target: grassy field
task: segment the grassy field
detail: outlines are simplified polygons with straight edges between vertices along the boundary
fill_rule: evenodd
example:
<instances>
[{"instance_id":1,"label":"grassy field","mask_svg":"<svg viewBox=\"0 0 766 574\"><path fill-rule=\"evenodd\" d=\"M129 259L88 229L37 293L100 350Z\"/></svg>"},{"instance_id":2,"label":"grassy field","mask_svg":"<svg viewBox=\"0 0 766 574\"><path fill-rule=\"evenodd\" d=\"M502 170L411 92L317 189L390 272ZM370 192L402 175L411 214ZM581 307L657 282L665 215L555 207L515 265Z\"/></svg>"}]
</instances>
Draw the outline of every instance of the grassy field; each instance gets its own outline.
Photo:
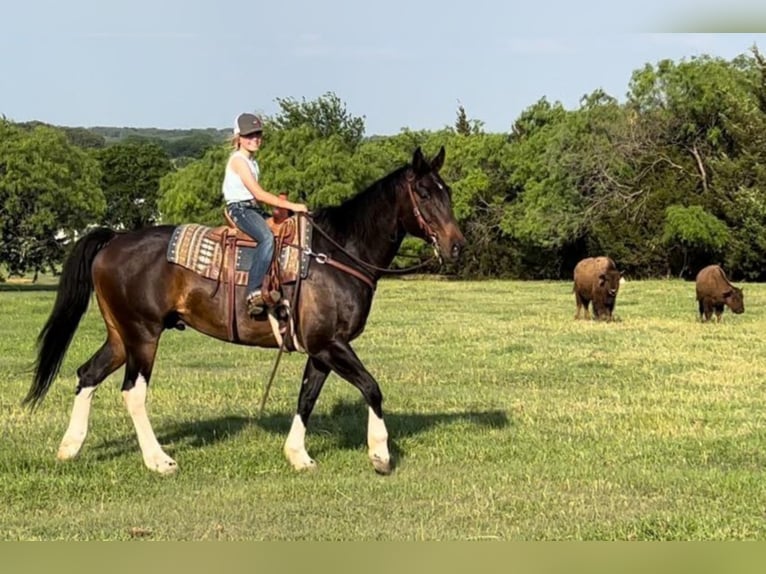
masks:
<instances>
[{"instance_id":1,"label":"grassy field","mask_svg":"<svg viewBox=\"0 0 766 574\"><path fill-rule=\"evenodd\" d=\"M32 415L18 405L31 381L35 337L53 305L53 290L0 290L0 539L303 540L563 540L701 540L766 539L766 360L766 284L745 286L745 315L725 314L722 324L700 324L697 319L693 284L679 281L633 281L622 286L613 324L573 321L575 308L570 282L455 282L394 280L381 282L366 331L354 347L381 384L396 470L389 478L375 475L365 453L366 409L355 389L333 375L325 386L310 424L306 445L320 467L314 473L295 473L280 452L294 412L304 356L284 356L264 416L257 410L276 352L220 343L191 331L165 333L152 380L148 411L161 443L180 465L177 475L162 478L144 468L130 419L119 395L122 369L104 382L94 401L90 433L79 459L59 464L54 455L70 415L76 368L101 344L105 330L93 304L72 343L60 376L40 409Z\"/></svg>"}]
</instances>

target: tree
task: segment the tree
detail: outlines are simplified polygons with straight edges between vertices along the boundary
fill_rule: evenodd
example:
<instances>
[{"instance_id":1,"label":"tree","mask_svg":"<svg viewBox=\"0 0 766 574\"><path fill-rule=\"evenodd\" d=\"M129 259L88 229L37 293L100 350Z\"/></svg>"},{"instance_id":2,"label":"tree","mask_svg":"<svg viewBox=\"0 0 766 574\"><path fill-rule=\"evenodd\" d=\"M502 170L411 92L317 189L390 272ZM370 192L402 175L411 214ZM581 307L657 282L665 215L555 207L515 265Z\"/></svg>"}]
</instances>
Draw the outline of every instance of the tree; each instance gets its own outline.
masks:
<instances>
[{"instance_id":1,"label":"tree","mask_svg":"<svg viewBox=\"0 0 766 574\"><path fill-rule=\"evenodd\" d=\"M224 221L223 216L223 198L221 189L227 160L230 150L227 146L221 145L209 149L201 159L193 161L178 170L167 173L160 181L158 205L161 222L178 224L189 222L212 225L222 225Z\"/></svg>"},{"instance_id":2,"label":"tree","mask_svg":"<svg viewBox=\"0 0 766 574\"><path fill-rule=\"evenodd\" d=\"M455 125L455 130L457 134L466 136L471 134L471 126L468 120L467 115L462 103L459 103L457 114L457 117Z\"/></svg>"},{"instance_id":3,"label":"tree","mask_svg":"<svg viewBox=\"0 0 766 574\"><path fill-rule=\"evenodd\" d=\"M542 97L534 104L523 110L519 117L512 125L509 140L513 143L522 141L549 125L558 123L564 119L566 112L560 102L550 103L546 97Z\"/></svg>"},{"instance_id":4,"label":"tree","mask_svg":"<svg viewBox=\"0 0 766 574\"><path fill-rule=\"evenodd\" d=\"M453 210L467 241L460 264L454 271L464 277L508 276L513 270L513 257L516 248L503 232L500 223L511 196L510 178L504 162L511 149L505 134L488 134L476 131L468 135L460 135L449 128L438 131L425 133L421 146L427 155L436 153L443 144L447 152L445 162L440 175L451 188ZM431 256L428 246L418 242L418 250L423 257ZM414 148L408 146L405 157L410 157ZM444 271L453 271L449 266Z\"/></svg>"},{"instance_id":5,"label":"tree","mask_svg":"<svg viewBox=\"0 0 766 574\"><path fill-rule=\"evenodd\" d=\"M121 229L137 229L153 225L158 219L158 210L157 203L161 178L173 169L167 154L158 144L151 142L129 142L125 141L103 149L97 154L102 170L101 186L106 200L106 210L102 219L104 225Z\"/></svg>"},{"instance_id":6,"label":"tree","mask_svg":"<svg viewBox=\"0 0 766 574\"><path fill-rule=\"evenodd\" d=\"M714 257L720 254L730 239L730 234L726 224L704 210L700 205L687 206L673 205L666 208L666 217L662 240L668 247L681 249L682 259L679 270L678 265L673 271L677 271L679 276L683 276L691 264L690 272L693 277L703 267L711 262Z\"/></svg>"},{"instance_id":7,"label":"tree","mask_svg":"<svg viewBox=\"0 0 766 574\"><path fill-rule=\"evenodd\" d=\"M320 138L310 125L305 124L301 126L265 133L263 148L257 156L262 168L262 181L264 188L273 193L286 193L290 199L304 201L311 207L337 204L354 194L356 178L353 174L354 165L352 161L353 154L344 143L340 135L334 134Z\"/></svg>"},{"instance_id":8,"label":"tree","mask_svg":"<svg viewBox=\"0 0 766 574\"><path fill-rule=\"evenodd\" d=\"M21 274L30 271L37 272L54 268L62 259L65 245L98 219L105 209L105 200L98 184L100 176L99 165L87 152L70 144L61 130L45 126L38 126L28 131L20 129L4 119L0 124L0 232L2 239L0 246L0 262L4 263L11 274Z\"/></svg>"},{"instance_id":9,"label":"tree","mask_svg":"<svg viewBox=\"0 0 766 574\"><path fill-rule=\"evenodd\" d=\"M325 138L337 134L350 150L354 150L363 139L365 130L364 116L356 117L351 114L338 96L331 92L327 93L313 101L308 101L304 98L299 102L291 98L277 98L277 102L280 106L280 111L273 120L275 130L289 130L309 125L316 133L318 137Z\"/></svg>"},{"instance_id":10,"label":"tree","mask_svg":"<svg viewBox=\"0 0 766 574\"><path fill-rule=\"evenodd\" d=\"M675 204L697 204L726 225L731 235L725 254L727 266L733 273L755 278L763 276L762 261L765 254L761 230L766 229L766 217L761 207L766 201L766 118L763 103L766 99L766 66L756 48L751 56L741 55L731 61L704 56L676 63L664 59L655 67L649 65L632 76L628 103L640 113L643 121L652 121L660 134L655 151L654 179L662 184L655 187L654 196L664 196L662 204L655 202L659 209Z\"/></svg>"},{"instance_id":11,"label":"tree","mask_svg":"<svg viewBox=\"0 0 766 574\"><path fill-rule=\"evenodd\" d=\"M583 210L584 206L576 185L578 173L568 170L566 166L576 165L580 150L579 137L582 129L572 114L563 113L543 99L523 113L514 125L510 140L512 145L505 163L510 174L510 183L512 202L505 211L501 224L503 231L524 244L554 251L568 242L576 240L582 233L584 222Z\"/></svg>"}]
</instances>

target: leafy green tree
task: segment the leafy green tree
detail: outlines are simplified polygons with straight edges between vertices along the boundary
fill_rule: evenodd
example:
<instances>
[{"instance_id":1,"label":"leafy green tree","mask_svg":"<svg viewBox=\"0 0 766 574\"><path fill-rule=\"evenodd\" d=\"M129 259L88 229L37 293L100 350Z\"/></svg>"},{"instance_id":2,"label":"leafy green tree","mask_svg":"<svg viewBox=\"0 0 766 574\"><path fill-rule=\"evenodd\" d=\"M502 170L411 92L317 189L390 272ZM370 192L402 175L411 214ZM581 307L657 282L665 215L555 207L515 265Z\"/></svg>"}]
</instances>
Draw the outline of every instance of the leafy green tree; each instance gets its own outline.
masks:
<instances>
[{"instance_id":1,"label":"leafy green tree","mask_svg":"<svg viewBox=\"0 0 766 574\"><path fill-rule=\"evenodd\" d=\"M334 94L329 92L315 100L298 102L289 98L277 100L281 108L276 117L266 122L263 147L258 156L259 162L263 165L262 175L264 187L274 193L284 193L291 199L305 202L310 208L337 204L355 194L367 181L369 170L354 160L355 153L362 141L364 133L364 118L351 115L345 104Z\"/></svg>"},{"instance_id":2,"label":"leafy green tree","mask_svg":"<svg viewBox=\"0 0 766 574\"><path fill-rule=\"evenodd\" d=\"M108 147L98 152L97 156L102 168L101 186L106 200L106 210L102 219L104 225L121 229L138 229L152 225L158 221L158 209L157 204L160 180L173 169L167 154L158 144L151 142L138 142L126 141Z\"/></svg>"},{"instance_id":3,"label":"leafy green tree","mask_svg":"<svg viewBox=\"0 0 766 574\"><path fill-rule=\"evenodd\" d=\"M273 193L284 193L292 200L305 201L310 208L329 205L336 205L354 194L359 188L361 178L353 158L353 151L349 149L339 134L331 134L320 138L311 126L305 124L298 127L265 133L263 147L257 158L261 167L262 181L265 188Z\"/></svg>"},{"instance_id":4,"label":"leafy green tree","mask_svg":"<svg viewBox=\"0 0 766 574\"><path fill-rule=\"evenodd\" d=\"M648 65L633 75L628 100L645 121L651 121L662 135L657 139L654 152L653 177L658 183L652 192L655 197L663 196L664 206L655 201L657 208L676 204L699 204L709 213L725 223L731 234L725 256L727 265L732 271L753 278L761 275L764 252L759 232L766 224L759 206L766 200L766 174L763 166L766 161L766 118L763 107L766 97L764 64L755 48L752 56L741 55L731 61L705 56L677 63L665 59L655 67Z\"/></svg>"},{"instance_id":5,"label":"leafy green tree","mask_svg":"<svg viewBox=\"0 0 766 574\"><path fill-rule=\"evenodd\" d=\"M503 230L502 221L513 195L509 172L505 165L511 147L505 134L487 134L475 131L466 137L445 130L429 134L424 146L424 150L438 150L442 144L447 150L445 165L440 172L453 191L453 209L467 242L460 265L455 271L464 277L499 277L508 276L518 271L514 262L518 260L516 247L513 241Z\"/></svg>"},{"instance_id":6,"label":"leafy green tree","mask_svg":"<svg viewBox=\"0 0 766 574\"><path fill-rule=\"evenodd\" d=\"M666 210L666 217L662 240L667 245L673 248L678 248L681 252L682 258L680 269L670 269L678 272L678 276L684 276L689 270L693 276L704 266L711 263L718 254L719 256L731 237L726 224L704 210L702 206L696 205L686 207L678 205L671 205Z\"/></svg>"},{"instance_id":7,"label":"leafy green tree","mask_svg":"<svg viewBox=\"0 0 766 574\"><path fill-rule=\"evenodd\" d=\"M465 109L462 104L459 104L457 112L457 116L455 124L455 130L457 134L466 136L471 134L471 127L469 122L467 116Z\"/></svg>"},{"instance_id":8,"label":"leafy green tree","mask_svg":"<svg viewBox=\"0 0 766 574\"><path fill-rule=\"evenodd\" d=\"M766 280L766 269L763 264L766 259L766 178L755 176L760 183L740 186L733 196L737 199L726 207L727 226L730 231L730 239L720 254L720 258L733 276L740 276L755 281L761 281ZM753 171L761 171L766 168L766 164L762 164L761 168Z\"/></svg>"},{"instance_id":9,"label":"leafy green tree","mask_svg":"<svg viewBox=\"0 0 766 574\"><path fill-rule=\"evenodd\" d=\"M412 160L413 151L418 147L426 150L426 156L430 150L426 145L430 133L425 131L417 131L403 130L399 134L383 137L377 137L366 140L360 144L354 155L354 159L363 173L359 186L360 190L365 188L381 177ZM449 153L446 160L449 161ZM435 153L438 149L430 153Z\"/></svg>"},{"instance_id":10,"label":"leafy green tree","mask_svg":"<svg viewBox=\"0 0 766 574\"><path fill-rule=\"evenodd\" d=\"M225 144L208 150L200 160L193 161L184 167L166 174L160 181L158 206L161 222L177 224L191 222L216 226L224 223L223 210L224 204L221 190L227 158L231 150Z\"/></svg>"},{"instance_id":11,"label":"leafy green tree","mask_svg":"<svg viewBox=\"0 0 766 574\"><path fill-rule=\"evenodd\" d=\"M521 112L520 116L514 122L511 128L509 139L512 143L521 142L535 134L549 125L554 125L559 123L564 120L567 113L560 102L550 103L546 97L542 97L536 102Z\"/></svg>"},{"instance_id":12,"label":"leafy green tree","mask_svg":"<svg viewBox=\"0 0 766 574\"><path fill-rule=\"evenodd\" d=\"M4 263L11 274L20 274L30 271L35 273L52 268L62 260L65 245L97 220L105 210L105 200L99 186L100 172L98 163L85 151L70 144L62 130L40 125L25 131L2 119L0 123L0 237L0 262Z\"/></svg>"},{"instance_id":13,"label":"leafy green tree","mask_svg":"<svg viewBox=\"0 0 766 574\"><path fill-rule=\"evenodd\" d=\"M316 131L318 137L324 138L337 134L350 150L355 149L363 139L365 130L364 116L358 117L352 115L347 109L346 105L338 96L331 92L327 92L315 100L308 101L304 98L299 102L291 98L277 98L277 102L280 106L280 111L273 120L275 130L289 130L305 126L309 126Z\"/></svg>"},{"instance_id":14,"label":"leafy green tree","mask_svg":"<svg viewBox=\"0 0 766 574\"><path fill-rule=\"evenodd\" d=\"M511 203L506 210L500 223L503 232L524 244L551 251L555 251L580 236L584 225L583 202L576 185L578 174L565 168L569 165L576 165L581 151L579 138L582 130L571 113L565 113L558 103L553 107L543 99L523 113L514 125L510 138L512 144L504 164L510 174L509 182Z\"/></svg>"}]
</instances>

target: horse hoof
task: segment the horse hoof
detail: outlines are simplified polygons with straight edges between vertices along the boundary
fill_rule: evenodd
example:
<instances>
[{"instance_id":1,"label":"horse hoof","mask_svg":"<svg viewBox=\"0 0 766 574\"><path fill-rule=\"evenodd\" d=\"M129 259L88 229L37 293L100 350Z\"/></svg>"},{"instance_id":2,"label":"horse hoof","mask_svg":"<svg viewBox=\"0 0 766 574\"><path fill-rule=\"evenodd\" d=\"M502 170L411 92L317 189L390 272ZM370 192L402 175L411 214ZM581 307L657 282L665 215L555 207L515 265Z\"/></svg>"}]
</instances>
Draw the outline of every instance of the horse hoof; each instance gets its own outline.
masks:
<instances>
[{"instance_id":1,"label":"horse hoof","mask_svg":"<svg viewBox=\"0 0 766 574\"><path fill-rule=\"evenodd\" d=\"M312 472L316 471L318 467L317 463L312 458L307 461L303 461L300 463L293 465L295 470L301 472Z\"/></svg>"},{"instance_id":2,"label":"horse hoof","mask_svg":"<svg viewBox=\"0 0 766 574\"><path fill-rule=\"evenodd\" d=\"M311 473L315 472L318 468L318 466L315 461L312 460L306 463L296 464L292 464L293 468L296 472L303 473L308 472L306 473Z\"/></svg>"},{"instance_id":3,"label":"horse hoof","mask_svg":"<svg viewBox=\"0 0 766 574\"><path fill-rule=\"evenodd\" d=\"M81 443L69 442L63 442L60 446L57 452L57 459L61 461L65 461L70 460L76 457L79 453L81 447Z\"/></svg>"},{"instance_id":4,"label":"horse hoof","mask_svg":"<svg viewBox=\"0 0 766 574\"><path fill-rule=\"evenodd\" d=\"M151 461L147 461L146 465L149 469L158 473L161 475L165 476L173 474L178 470L178 466L176 462L172 459L169 458L165 460Z\"/></svg>"},{"instance_id":5,"label":"horse hoof","mask_svg":"<svg viewBox=\"0 0 766 574\"><path fill-rule=\"evenodd\" d=\"M386 476L391 474L393 469L390 459L383 460L377 456L373 456L371 459L375 472L378 474Z\"/></svg>"},{"instance_id":6,"label":"horse hoof","mask_svg":"<svg viewBox=\"0 0 766 574\"><path fill-rule=\"evenodd\" d=\"M174 462L170 463L164 464L154 469L156 471L161 475L166 476L174 474L178 469L178 465Z\"/></svg>"},{"instance_id":7,"label":"horse hoof","mask_svg":"<svg viewBox=\"0 0 766 574\"><path fill-rule=\"evenodd\" d=\"M317 468L317 464L315 460L310 457L304 448L292 448L285 445L283 452L291 466L297 471L312 471Z\"/></svg>"}]
</instances>

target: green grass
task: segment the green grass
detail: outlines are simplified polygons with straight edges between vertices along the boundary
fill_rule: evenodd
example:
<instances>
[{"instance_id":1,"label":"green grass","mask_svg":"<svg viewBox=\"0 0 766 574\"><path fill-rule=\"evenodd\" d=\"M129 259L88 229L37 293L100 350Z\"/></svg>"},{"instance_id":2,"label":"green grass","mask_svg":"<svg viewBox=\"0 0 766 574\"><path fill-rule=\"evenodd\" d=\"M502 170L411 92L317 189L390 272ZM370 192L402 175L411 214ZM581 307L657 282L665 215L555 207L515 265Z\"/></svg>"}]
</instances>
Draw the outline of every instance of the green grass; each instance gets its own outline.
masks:
<instances>
[{"instance_id":1,"label":"green grass","mask_svg":"<svg viewBox=\"0 0 766 574\"><path fill-rule=\"evenodd\" d=\"M257 410L276 352L221 343L191 331L165 333L150 386L149 414L161 443L180 465L177 475L160 477L144 468L135 435L119 393L122 370L105 381L94 401L90 434L78 459L62 464L54 456L71 411L76 368L101 345L105 329L93 303L78 331L57 380L41 408L32 415L18 405L30 385L35 338L52 307L54 291L0 291L0 380L0 539L305 540L460 540L492 539L701 540L766 539L766 363L762 358L766 335L766 284L746 285L746 313L737 317L726 310L722 324L698 323L693 284L679 281L629 281L620 291L613 324L575 321L571 282L460 282L391 280L380 284L366 331L354 346L381 385L396 470L391 477L374 474L366 456L366 407L353 387L333 375L327 382L310 422L306 445L319 464L317 473L295 473L281 454L294 409L305 357L298 354L284 356L264 416Z\"/></svg>"}]
</instances>

